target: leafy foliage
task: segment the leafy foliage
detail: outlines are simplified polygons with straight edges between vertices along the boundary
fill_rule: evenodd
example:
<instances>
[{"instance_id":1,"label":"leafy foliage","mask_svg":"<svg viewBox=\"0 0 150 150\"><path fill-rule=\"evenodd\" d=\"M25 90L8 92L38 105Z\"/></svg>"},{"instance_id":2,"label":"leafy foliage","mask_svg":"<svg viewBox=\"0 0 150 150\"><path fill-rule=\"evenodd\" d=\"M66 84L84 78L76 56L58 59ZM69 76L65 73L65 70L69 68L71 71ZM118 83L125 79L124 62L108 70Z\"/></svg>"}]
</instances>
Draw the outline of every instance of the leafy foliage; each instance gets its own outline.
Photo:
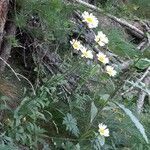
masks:
<instances>
[{"instance_id":1,"label":"leafy foliage","mask_svg":"<svg viewBox=\"0 0 150 150\"><path fill-rule=\"evenodd\" d=\"M68 7L60 0L51 0L53 1L46 0L42 1L38 0L34 0L30 1L29 0L21 1L19 0L18 3L23 9L16 14L16 22L17 26L26 30L29 28L28 32L34 36L40 39L44 39L46 42L51 41L56 41L56 40L62 43L65 42L67 42L67 35L70 31L71 24L69 20L70 12L72 11L73 7Z\"/></svg>"},{"instance_id":2,"label":"leafy foliage","mask_svg":"<svg viewBox=\"0 0 150 150\"><path fill-rule=\"evenodd\" d=\"M66 130L68 130L74 134L76 136L80 135L79 134L79 130L77 126L77 122L75 118L74 119L72 115L68 113L65 118L64 117L63 124L67 125L66 126Z\"/></svg>"},{"instance_id":3,"label":"leafy foliage","mask_svg":"<svg viewBox=\"0 0 150 150\"><path fill-rule=\"evenodd\" d=\"M16 147L15 146L15 145L10 137L6 136L5 133L4 133L0 135L0 150L12 150L10 149L15 150L18 148Z\"/></svg>"},{"instance_id":4,"label":"leafy foliage","mask_svg":"<svg viewBox=\"0 0 150 150\"><path fill-rule=\"evenodd\" d=\"M140 69L145 69L149 67L150 65L150 60L146 58L145 59L141 59L137 62L135 66L139 68Z\"/></svg>"},{"instance_id":5,"label":"leafy foliage","mask_svg":"<svg viewBox=\"0 0 150 150\"><path fill-rule=\"evenodd\" d=\"M36 96L30 91L30 87L22 82L24 90L19 102L13 111L9 106L7 100L13 100L3 95L0 95L1 105L0 110L5 112L6 114L0 124L1 129L0 144L0 149L19 149L20 145L34 150L38 149L47 150L54 149L77 150L89 150L93 149L97 150L120 149L149 149L148 141L150 137L149 126L150 122L149 117L150 113L149 108L149 101L144 107L144 113L137 119L134 114L135 102L137 99L137 94L132 91L125 96L120 94L124 88L128 89L125 84L124 81L128 84L149 94L149 89L141 82L137 84L136 80L140 73L149 67L149 60L146 54L142 53L137 50L136 45L124 31L115 28L104 29L108 34L109 42L108 47L114 55L118 55L123 60L133 60L135 62L128 72L119 73L115 78L111 78L103 72L105 66L98 64L97 61L92 61L78 57L78 52L72 53L69 43L71 37L77 36L72 34L73 28L73 24L72 13L75 8L72 4L67 1L57 0L17 0L17 7L21 8L15 13L15 22L21 37L10 37L10 42L16 52L17 57L21 53L21 68L16 68L21 72L27 74L36 90ZM112 1L109 0L101 2L106 10L118 15L122 14L132 16L137 10L128 6L120 5L121 1L115 0ZM101 136L98 130L98 124L105 123L110 131L110 137ZM44 49L44 53L39 59L34 51L39 52ZM49 56L54 51L61 56L56 61L54 55ZM142 3L138 0L137 8L142 9ZM82 32L80 39L85 42ZM24 64L28 63L31 65L23 67L22 63ZM32 61L28 61L27 57L31 57ZM27 38L21 36L26 33ZM32 56L27 55L30 50ZM48 61L46 55L51 58ZM110 58L111 64L114 58ZM116 68L120 69L117 63ZM22 49L25 53L20 52ZM83 30L88 32L86 28ZM18 50L19 47L24 48ZM107 48L103 50L108 51Z\"/></svg>"}]
</instances>

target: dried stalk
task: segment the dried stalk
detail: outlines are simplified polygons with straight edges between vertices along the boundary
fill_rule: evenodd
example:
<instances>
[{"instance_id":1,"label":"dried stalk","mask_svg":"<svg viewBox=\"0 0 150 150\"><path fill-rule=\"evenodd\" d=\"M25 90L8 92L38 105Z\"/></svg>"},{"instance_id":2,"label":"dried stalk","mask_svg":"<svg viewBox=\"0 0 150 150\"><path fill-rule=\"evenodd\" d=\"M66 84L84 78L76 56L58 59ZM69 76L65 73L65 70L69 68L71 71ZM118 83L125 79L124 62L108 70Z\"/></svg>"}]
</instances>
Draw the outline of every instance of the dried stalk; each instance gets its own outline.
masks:
<instances>
[{"instance_id":1,"label":"dried stalk","mask_svg":"<svg viewBox=\"0 0 150 150\"><path fill-rule=\"evenodd\" d=\"M145 98L147 95L147 93L141 90L140 89L139 96L137 102L137 113L140 114L142 112ZM145 85L148 86L150 83L150 77L146 77L144 80Z\"/></svg>"},{"instance_id":2,"label":"dried stalk","mask_svg":"<svg viewBox=\"0 0 150 150\"><path fill-rule=\"evenodd\" d=\"M150 67L147 68L147 69L140 79L139 80L138 79L136 83L138 84L142 81L143 81L145 77L149 74L150 70ZM131 91L134 89L134 86L131 87L126 91L120 94L122 95L122 96Z\"/></svg>"},{"instance_id":3,"label":"dried stalk","mask_svg":"<svg viewBox=\"0 0 150 150\"><path fill-rule=\"evenodd\" d=\"M4 64L9 67L19 81L21 81L21 78L20 80L19 76L26 80L28 82L32 89L33 93L33 95L37 95L36 94L34 87L30 81L24 76L16 72L4 59L0 57L0 60L4 62L2 63L6 63Z\"/></svg>"}]
</instances>

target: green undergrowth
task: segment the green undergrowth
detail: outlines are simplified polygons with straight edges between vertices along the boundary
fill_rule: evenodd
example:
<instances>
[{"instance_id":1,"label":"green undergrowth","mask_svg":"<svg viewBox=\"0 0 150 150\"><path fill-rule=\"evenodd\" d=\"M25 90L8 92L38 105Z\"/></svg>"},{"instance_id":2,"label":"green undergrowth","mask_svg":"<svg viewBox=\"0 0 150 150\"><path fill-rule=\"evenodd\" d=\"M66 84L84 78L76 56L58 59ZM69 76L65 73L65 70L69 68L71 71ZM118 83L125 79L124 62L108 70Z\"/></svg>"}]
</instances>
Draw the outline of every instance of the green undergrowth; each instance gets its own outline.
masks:
<instances>
[{"instance_id":1,"label":"green undergrowth","mask_svg":"<svg viewBox=\"0 0 150 150\"><path fill-rule=\"evenodd\" d=\"M120 17L128 17L129 19L139 17L137 18L145 19L149 19L149 17L150 9L149 11L150 4L149 0L123 0L125 1L121 0L106 0L108 1L100 0L96 0L97 5L102 8L111 13Z\"/></svg>"},{"instance_id":2,"label":"green undergrowth","mask_svg":"<svg viewBox=\"0 0 150 150\"><path fill-rule=\"evenodd\" d=\"M6 95L0 95L1 105L0 110L6 114L0 124L0 150L14 149L15 150L26 147L32 150L109 150L149 150L149 140L150 136L149 127L149 116L150 114L148 97L142 115L137 115L136 108L137 93L130 92L121 97L121 92L133 86L146 92L149 93L149 87L144 85L143 83L137 84L136 81L142 71L143 73L148 67L150 62L146 51L143 53L138 51L134 40L123 31L115 28L103 29L99 26L98 30L102 30L108 37L109 41L108 48L112 54L118 55L121 60L133 60L133 63L127 72L123 72L119 69L121 62L116 60L114 66L117 71L116 77L111 77L104 71L105 66L96 61L88 60L75 53L70 44L70 39L75 28L75 24L71 20L73 9L77 8L61 0L32 0L18 1L18 5L23 9L17 11L15 15L15 22L18 28L19 36L10 40L13 47L13 57L12 66L16 65L15 71L27 75L31 83L25 79L21 79L22 89L22 94L19 98L19 102L16 108L14 109L7 105L7 99ZM42 49L49 54L54 53L59 55L58 59L55 63L51 62L46 63L51 66L51 71L46 65L44 61L44 56L39 59L34 51L38 52ZM110 137L105 137L100 135L98 125L103 122L110 131ZM117 14L118 7L110 6L107 0L107 7L113 11L115 8ZM81 32L81 42L85 41ZM23 46L28 51L23 54ZM26 35L20 38L20 34ZM11 71L12 76L15 77ZM33 93L35 89L36 94ZM24 65L26 62L27 66Z\"/></svg>"}]
</instances>

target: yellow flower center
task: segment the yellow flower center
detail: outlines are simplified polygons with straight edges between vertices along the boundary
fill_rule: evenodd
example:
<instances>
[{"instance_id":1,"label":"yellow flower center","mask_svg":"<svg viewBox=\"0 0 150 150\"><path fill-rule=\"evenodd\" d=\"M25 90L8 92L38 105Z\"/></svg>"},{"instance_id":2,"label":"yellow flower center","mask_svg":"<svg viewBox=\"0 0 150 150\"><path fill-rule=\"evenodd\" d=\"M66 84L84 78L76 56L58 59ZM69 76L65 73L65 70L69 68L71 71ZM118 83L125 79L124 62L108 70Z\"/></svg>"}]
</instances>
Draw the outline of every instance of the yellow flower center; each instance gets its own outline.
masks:
<instances>
[{"instance_id":1,"label":"yellow flower center","mask_svg":"<svg viewBox=\"0 0 150 150\"><path fill-rule=\"evenodd\" d=\"M104 62L106 60L104 59L106 58L102 57L97 58L100 60L98 61Z\"/></svg>"},{"instance_id":2,"label":"yellow flower center","mask_svg":"<svg viewBox=\"0 0 150 150\"><path fill-rule=\"evenodd\" d=\"M93 19L89 17L85 20L87 20L87 22L92 23L93 21Z\"/></svg>"},{"instance_id":3,"label":"yellow flower center","mask_svg":"<svg viewBox=\"0 0 150 150\"><path fill-rule=\"evenodd\" d=\"M106 72L109 72L107 73L111 75L113 72L113 71L114 70L110 69Z\"/></svg>"},{"instance_id":4,"label":"yellow flower center","mask_svg":"<svg viewBox=\"0 0 150 150\"><path fill-rule=\"evenodd\" d=\"M75 42L73 45L74 48L78 48L79 45L77 45L79 44Z\"/></svg>"},{"instance_id":5,"label":"yellow flower center","mask_svg":"<svg viewBox=\"0 0 150 150\"><path fill-rule=\"evenodd\" d=\"M86 57L88 57L88 53L86 52L85 52L82 54Z\"/></svg>"},{"instance_id":6,"label":"yellow flower center","mask_svg":"<svg viewBox=\"0 0 150 150\"><path fill-rule=\"evenodd\" d=\"M102 42L100 37L97 37L97 42L101 42L100 41Z\"/></svg>"},{"instance_id":7,"label":"yellow flower center","mask_svg":"<svg viewBox=\"0 0 150 150\"><path fill-rule=\"evenodd\" d=\"M99 129L100 134L103 135L104 135L105 131L105 129Z\"/></svg>"}]
</instances>

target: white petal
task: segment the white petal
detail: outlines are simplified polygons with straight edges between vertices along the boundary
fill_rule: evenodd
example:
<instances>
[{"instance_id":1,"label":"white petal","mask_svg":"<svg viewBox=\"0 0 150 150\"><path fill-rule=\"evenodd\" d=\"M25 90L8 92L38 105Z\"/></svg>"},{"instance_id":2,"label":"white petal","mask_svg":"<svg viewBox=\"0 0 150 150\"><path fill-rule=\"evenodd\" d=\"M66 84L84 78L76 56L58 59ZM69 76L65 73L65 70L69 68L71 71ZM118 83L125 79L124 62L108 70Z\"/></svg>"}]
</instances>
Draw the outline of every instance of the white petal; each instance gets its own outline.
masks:
<instances>
[{"instance_id":1,"label":"white petal","mask_svg":"<svg viewBox=\"0 0 150 150\"><path fill-rule=\"evenodd\" d=\"M115 76L117 73L114 69L112 72L112 76Z\"/></svg>"},{"instance_id":2,"label":"white petal","mask_svg":"<svg viewBox=\"0 0 150 150\"><path fill-rule=\"evenodd\" d=\"M105 129L104 136L108 137L109 135L109 129Z\"/></svg>"},{"instance_id":3,"label":"white petal","mask_svg":"<svg viewBox=\"0 0 150 150\"><path fill-rule=\"evenodd\" d=\"M108 42L108 38L106 37L102 39L103 42L107 44Z\"/></svg>"},{"instance_id":4,"label":"white petal","mask_svg":"<svg viewBox=\"0 0 150 150\"><path fill-rule=\"evenodd\" d=\"M106 70L108 71L113 70L113 67L111 66L106 66Z\"/></svg>"},{"instance_id":5,"label":"white petal","mask_svg":"<svg viewBox=\"0 0 150 150\"><path fill-rule=\"evenodd\" d=\"M72 45L75 41L73 38L71 42L70 40L70 42Z\"/></svg>"},{"instance_id":6,"label":"white petal","mask_svg":"<svg viewBox=\"0 0 150 150\"><path fill-rule=\"evenodd\" d=\"M101 46L104 46L106 44L104 42L100 41L97 43Z\"/></svg>"},{"instance_id":7,"label":"white petal","mask_svg":"<svg viewBox=\"0 0 150 150\"><path fill-rule=\"evenodd\" d=\"M107 58L105 58L104 64L105 64L109 63L109 59Z\"/></svg>"},{"instance_id":8,"label":"white petal","mask_svg":"<svg viewBox=\"0 0 150 150\"><path fill-rule=\"evenodd\" d=\"M88 15L89 17L89 13L85 11L84 11L82 15L83 18L87 17Z\"/></svg>"},{"instance_id":9,"label":"white petal","mask_svg":"<svg viewBox=\"0 0 150 150\"><path fill-rule=\"evenodd\" d=\"M102 31L98 31L98 36L103 38L107 36L105 34L104 35Z\"/></svg>"},{"instance_id":10,"label":"white petal","mask_svg":"<svg viewBox=\"0 0 150 150\"><path fill-rule=\"evenodd\" d=\"M81 46L80 49L82 53L84 53L88 50L83 46Z\"/></svg>"},{"instance_id":11,"label":"white petal","mask_svg":"<svg viewBox=\"0 0 150 150\"><path fill-rule=\"evenodd\" d=\"M92 59L93 59L93 56L92 51L88 51L89 58Z\"/></svg>"},{"instance_id":12,"label":"white petal","mask_svg":"<svg viewBox=\"0 0 150 150\"><path fill-rule=\"evenodd\" d=\"M107 127L108 126L102 123L100 124L99 125L100 130L102 127L102 129L106 129Z\"/></svg>"}]
</instances>

